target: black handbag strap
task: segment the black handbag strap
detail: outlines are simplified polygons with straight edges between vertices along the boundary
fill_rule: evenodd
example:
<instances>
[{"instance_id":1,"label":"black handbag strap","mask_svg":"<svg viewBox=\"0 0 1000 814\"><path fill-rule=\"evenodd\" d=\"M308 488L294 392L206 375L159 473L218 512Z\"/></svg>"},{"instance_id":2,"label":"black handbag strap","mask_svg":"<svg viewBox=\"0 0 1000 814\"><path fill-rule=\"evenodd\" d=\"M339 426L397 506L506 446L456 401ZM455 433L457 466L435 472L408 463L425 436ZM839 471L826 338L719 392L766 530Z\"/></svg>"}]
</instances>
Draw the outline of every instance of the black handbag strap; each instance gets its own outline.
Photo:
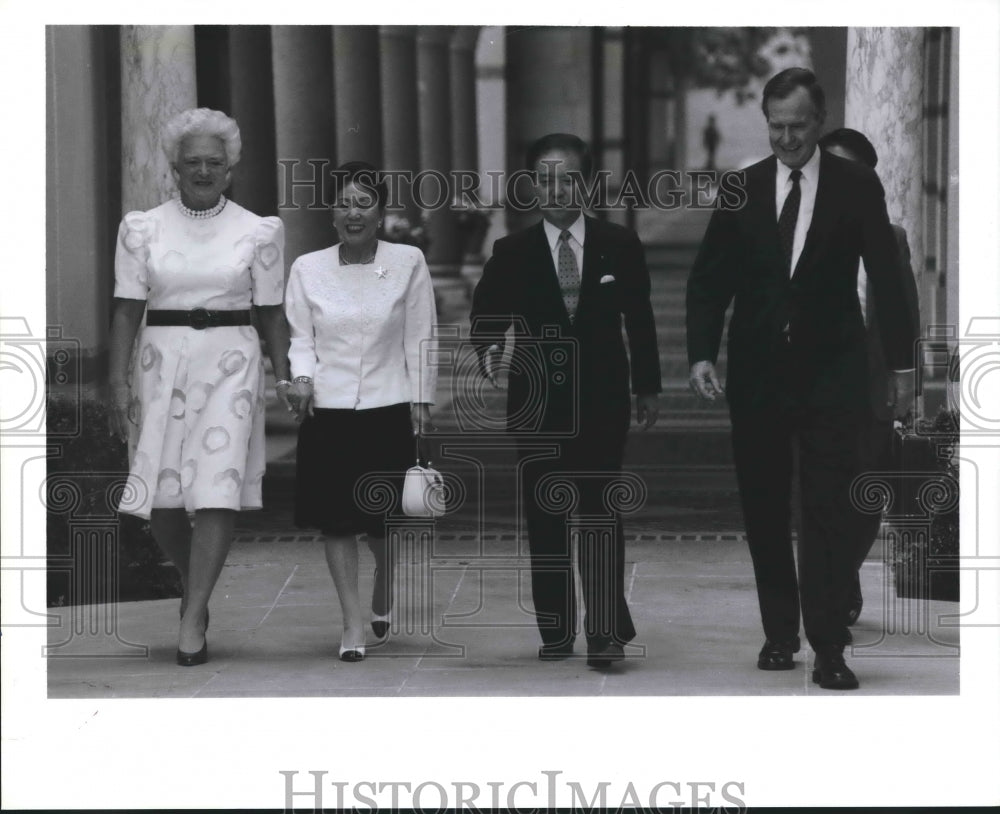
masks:
<instances>
[{"instance_id":1,"label":"black handbag strap","mask_svg":"<svg viewBox=\"0 0 1000 814\"><path fill-rule=\"evenodd\" d=\"M415 460L417 466L430 467L431 463L428 453L426 439L421 433L414 433L415 451Z\"/></svg>"}]
</instances>

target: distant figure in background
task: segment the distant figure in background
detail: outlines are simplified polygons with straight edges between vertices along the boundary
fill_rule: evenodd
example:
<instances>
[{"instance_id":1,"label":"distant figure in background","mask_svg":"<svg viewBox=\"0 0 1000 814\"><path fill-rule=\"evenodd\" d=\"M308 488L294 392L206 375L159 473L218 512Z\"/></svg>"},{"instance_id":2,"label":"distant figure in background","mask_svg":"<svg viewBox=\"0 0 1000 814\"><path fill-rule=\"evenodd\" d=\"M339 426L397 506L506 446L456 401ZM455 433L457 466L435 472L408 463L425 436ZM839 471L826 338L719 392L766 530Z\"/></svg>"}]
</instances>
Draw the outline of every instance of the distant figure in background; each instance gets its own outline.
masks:
<instances>
[{"instance_id":1,"label":"distant figure in background","mask_svg":"<svg viewBox=\"0 0 1000 814\"><path fill-rule=\"evenodd\" d=\"M893 431L893 412L886 403L889 383L884 351L878 328L878 314L862 259L859 263L858 295L866 325L868 357L871 413L861 435L861 472L885 470L891 465L891 439ZM878 161L876 150L868 139L860 132L849 128L841 128L824 135L818 142L821 149L838 156L862 163L874 170ZM854 625L864 604L860 586L860 569L877 537L881 520L879 515L859 512L856 545L856 571L847 612L848 625ZM905 230L897 224L891 224L899 252L899 261L903 271L905 306L914 325L919 325L918 295L911 264L911 255Z\"/></svg>"},{"instance_id":2,"label":"distant figure in background","mask_svg":"<svg viewBox=\"0 0 1000 814\"><path fill-rule=\"evenodd\" d=\"M706 151L706 170L716 170L715 156L718 146L721 140L721 135L716 124L716 119L714 114L710 114L702 134L704 147Z\"/></svg>"}]
</instances>

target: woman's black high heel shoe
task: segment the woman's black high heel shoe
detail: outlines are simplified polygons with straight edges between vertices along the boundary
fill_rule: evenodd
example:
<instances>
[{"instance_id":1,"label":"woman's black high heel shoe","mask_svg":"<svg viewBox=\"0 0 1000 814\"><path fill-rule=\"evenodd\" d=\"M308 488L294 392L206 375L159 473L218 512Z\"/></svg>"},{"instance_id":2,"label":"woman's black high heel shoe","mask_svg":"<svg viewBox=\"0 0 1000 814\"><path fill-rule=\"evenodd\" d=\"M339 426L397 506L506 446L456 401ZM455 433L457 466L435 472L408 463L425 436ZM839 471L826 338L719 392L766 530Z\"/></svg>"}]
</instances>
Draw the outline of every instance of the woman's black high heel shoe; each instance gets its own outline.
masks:
<instances>
[{"instance_id":1,"label":"woman's black high heel shoe","mask_svg":"<svg viewBox=\"0 0 1000 814\"><path fill-rule=\"evenodd\" d=\"M208 658L207 639L199 651L192 653L187 652L177 649L176 659L179 666L189 667L203 664L207 662Z\"/></svg>"},{"instance_id":2,"label":"woman's black high heel shoe","mask_svg":"<svg viewBox=\"0 0 1000 814\"><path fill-rule=\"evenodd\" d=\"M383 616L372 613L371 627L375 636L379 639L385 638L388 634L391 624L391 611Z\"/></svg>"}]
</instances>

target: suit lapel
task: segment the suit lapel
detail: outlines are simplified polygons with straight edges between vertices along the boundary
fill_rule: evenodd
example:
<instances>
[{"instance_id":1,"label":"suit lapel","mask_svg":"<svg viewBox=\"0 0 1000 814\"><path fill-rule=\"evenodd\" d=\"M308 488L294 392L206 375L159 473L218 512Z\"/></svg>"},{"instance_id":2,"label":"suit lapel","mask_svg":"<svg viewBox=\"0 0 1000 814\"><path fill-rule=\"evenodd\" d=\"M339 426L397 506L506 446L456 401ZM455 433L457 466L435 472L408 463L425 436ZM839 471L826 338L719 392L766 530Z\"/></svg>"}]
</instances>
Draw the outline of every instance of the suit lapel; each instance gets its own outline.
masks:
<instances>
[{"instance_id":1,"label":"suit lapel","mask_svg":"<svg viewBox=\"0 0 1000 814\"><path fill-rule=\"evenodd\" d=\"M577 318L598 292L598 277L603 267L602 243L599 232L600 228L597 220L584 215L585 230L583 260L583 267L581 271L581 288L577 311Z\"/></svg>"},{"instance_id":2,"label":"suit lapel","mask_svg":"<svg viewBox=\"0 0 1000 814\"><path fill-rule=\"evenodd\" d=\"M755 225L754 230L761 236L767 256L774 258L775 262L769 264L769 267L782 269L782 254L777 222L776 201L776 157L772 156L747 171L748 201L749 214Z\"/></svg>"},{"instance_id":3,"label":"suit lapel","mask_svg":"<svg viewBox=\"0 0 1000 814\"><path fill-rule=\"evenodd\" d=\"M792 276L798 274L800 269L807 269L811 262L811 257L823 243L824 237L829 231L833 222L832 216L835 193L835 180L830 169L827 154L820 152L820 166L815 203L809 229L799 259Z\"/></svg>"},{"instance_id":4,"label":"suit lapel","mask_svg":"<svg viewBox=\"0 0 1000 814\"><path fill-rule=\"evenodd\" d=\"M532 261L534 283L539 297L543 302L545 312L550 313L566 326L570 324L552 255L544 227L543 222L539 222L532 230L530 249Z\"/></svg>"}]
</instances>

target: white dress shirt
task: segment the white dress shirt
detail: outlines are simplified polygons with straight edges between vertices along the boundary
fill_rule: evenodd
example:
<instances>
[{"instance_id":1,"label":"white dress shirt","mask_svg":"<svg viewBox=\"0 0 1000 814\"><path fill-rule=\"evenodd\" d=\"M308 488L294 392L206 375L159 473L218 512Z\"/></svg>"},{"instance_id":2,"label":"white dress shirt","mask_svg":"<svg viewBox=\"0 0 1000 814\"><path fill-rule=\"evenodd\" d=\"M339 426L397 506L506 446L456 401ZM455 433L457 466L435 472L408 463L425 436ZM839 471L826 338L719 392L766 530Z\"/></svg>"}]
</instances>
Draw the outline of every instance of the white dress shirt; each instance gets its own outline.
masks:
<instances>
[{"instance_id":1,"label":"white dress shirt","mask_svg":"<svg viewBox=\"0 0 1000 814\"><path fill-rule=\"evenodd\" d=\"M864 264L863 258L859 258L859 264L857 286L857 291L862 314L866 327L869 323L867 300L867 276Z\"/></svg>"},{"instance_id":2,"label":"white dress shirt","mask_svg":"<svg viewBox=\"0 0 1000 814\"><path fill-rule=\"evenodd\" d=\"M315 406L322 408L367 409L401 403L433 403L437 374L433 335L436 313L431 278L422 252L415 247L379 241L373 262L340 266L338 245L300 256L292 265L284 302L292 339L289 354L292 375L313 377Z\"/></svg>"},{"instance_id":3,"label":"white dress shirt","mask_svg":"<svg viewBox=\"0 0 1000 814\"><path fill-rule=\"evenodd\" d=\"M556 227L547 220L543 221L545 233L552 255L554 268L558 270L559 266L559 254L560 236L563 231L569 231L571 238L568 243L576 259L578 272L582 277L585 230L586 232L584 216L580 214L575 222L565 230Z\"/></svg>"},{"instance_id":4,"label":"white dress shirt","mask_svg":"<svg viewBox=\"0 0 1000 814\"><path fill-rule=\"evenodd\" d=\"M802 175L800 179L800 202L793 241L791 265L791 274L793 274L802 251L811 222L815 205L819 175L820 151L817 147L808 161L800 168ZM776 219L779 218L785 201L793 186L790 176L792 171L778 159L776 181Z\"/></svg>"}]
</instances>

